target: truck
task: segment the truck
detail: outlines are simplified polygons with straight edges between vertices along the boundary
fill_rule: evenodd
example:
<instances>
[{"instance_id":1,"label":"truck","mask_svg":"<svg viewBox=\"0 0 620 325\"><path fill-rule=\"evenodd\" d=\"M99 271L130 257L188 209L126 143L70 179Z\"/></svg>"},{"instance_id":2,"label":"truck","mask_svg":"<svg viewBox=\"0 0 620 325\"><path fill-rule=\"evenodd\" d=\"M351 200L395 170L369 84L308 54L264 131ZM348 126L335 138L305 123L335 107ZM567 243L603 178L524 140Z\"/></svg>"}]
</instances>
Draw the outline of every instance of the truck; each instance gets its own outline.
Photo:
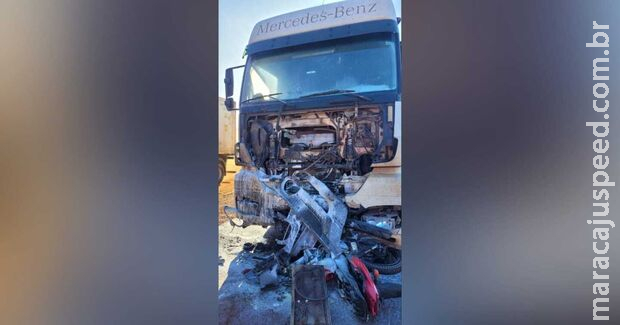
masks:
<instances>
[{"instance_id":1,"label":"truck","mask_svg":"<svg viewBox=\"0 0 620 325\"><path fill-rule=\"evenodd\" d=\"M225 106L225 99L219 96L218 101L218 176L218 184L221 183L226 173L226 164L228 159L234 157L234 153L236 140L237 127L236 120L236 113L228 110Z\"/></svg>"},{"instance_id":2,"label":"truck","mask_svg":"<svg viewBox=\"0 0 620 325\"><path fill-rule=\"evenodd\" d=\"M398 17L390 0L349 0L310 8L281 15L260 21L254 27L246 47L247 60L243 66L227 68L225 76L226 108L232 110L237 106L234 97L234 69L243 69L238 106L238 140L234 153L235 163L242 168L234 177L235 207L225 207L227 214L236 216L238 226L260 225L269 228L266 234L272 236L278 250L275 256L281 266L303 263L304 259L313 260L331 259L335 263L339 281L347 288L356 310L364 316L376 314L376 298L364 297L360 292L368 292L367 288L355 283L349 275L358 265L345 271L346 259L352 256L361 259L367 268L383 274L400 273L401 179L401 52Z\"/></svg>"}]
</instances>

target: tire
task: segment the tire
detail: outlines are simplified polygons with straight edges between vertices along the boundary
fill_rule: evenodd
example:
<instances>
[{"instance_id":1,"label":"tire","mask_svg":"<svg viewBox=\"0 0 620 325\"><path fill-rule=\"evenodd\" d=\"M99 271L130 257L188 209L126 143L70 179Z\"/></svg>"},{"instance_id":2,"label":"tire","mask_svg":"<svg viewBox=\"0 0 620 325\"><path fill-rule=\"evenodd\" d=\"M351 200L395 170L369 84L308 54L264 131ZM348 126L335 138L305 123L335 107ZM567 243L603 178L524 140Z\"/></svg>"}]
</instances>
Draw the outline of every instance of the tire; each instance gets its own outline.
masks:
<instances>
[{"instance_id":1,"label":"tire","mask_svg":"<svg viewBox=\"0 0 620 325\"><path fill-rule=\"evenodd\" d=\"M358 256L363 262L370 271L376 269L381 274L387 275L391 275L396 274L401 272L402 258L400 250L395 248L389 247L385 247L385 257L389 257L389 261L378 261L370 256L366 255ZM379 242L371 237L365 237L358 240L358 245L363 243L367 247L374 245Z\"/></svg>"},{"instance_id":2,"label":"tire","mask_svg":"<svg viewBox=\"0 0 620 325\"><path fill-rule=\"evenodd\" d=\"M390 263L378 263L369 261L361 257L361 259L369 270L377 269L380 274L389 275L397 274L401 272L401 266L402 262L401 251L393 248L388 248L393 255L395 260Z\"/></svg>"},{"instance_id":3,"label":"tire","mask_svg":"<svg viewBox=\"0 0 620 325\"><path fill-rule=\"evenodd\" d=\"M218 174L219 172L218 179L218 184L220 184L226 174L226 159L221 157L219 157L218 160Z\"/></svg>"}]
</instances>

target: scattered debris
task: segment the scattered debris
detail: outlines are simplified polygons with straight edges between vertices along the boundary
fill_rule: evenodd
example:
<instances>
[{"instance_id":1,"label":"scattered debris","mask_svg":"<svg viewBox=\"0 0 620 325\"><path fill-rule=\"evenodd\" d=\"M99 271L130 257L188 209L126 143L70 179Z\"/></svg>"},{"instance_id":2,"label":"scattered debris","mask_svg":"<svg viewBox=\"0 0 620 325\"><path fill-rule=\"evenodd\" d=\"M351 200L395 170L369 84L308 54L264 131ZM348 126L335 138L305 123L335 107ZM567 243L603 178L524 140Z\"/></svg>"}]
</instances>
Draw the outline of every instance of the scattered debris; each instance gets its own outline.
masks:
<instances>
[{"instance_id":1,"label":"scattered debris","mask_svg":"<svg viewBox=\"0 0 620 325\"><path fill-rule=\"evenodd\" d=\"M251 180L253 188L260 189L264 201L269 196L272 203L275 197L289 208L286 216L272 210L269 215L276 217L266 222L264 209L259 215L243 213L234 208L225 208L229 212L235 212L245 228L252 223L264 226L272 225L264 236L268 241L254 244L250 243L243 244L243 250L252 256L257 262L251 272L244 272L249 279L257 278L262 290L279 283L279 276L289 277L293 270L303 266L320 266L322 270L321 282L336 275L342 295L350 302L361 319L375 318L379 312L380 293L376 285L379 273L392 274L400 272L400 246L393 236L393 232L384 225L396 225L396 220L391 217L384 217L375 210L366 221L363 217L370 214L361 213L355 218L349 218L349 212L346 204L321 181L308 173L297 173L293 176L273 175L268 177L261 172L245 170L243 177L245 181Z\"/></svg>"},{"instance_id":2,"label":"scattered debris","mask_svg":"<svg viewBox=\"0 0 620 325\"><path fill-rule=\"evenodd\" d=\"M262 261L252 256L269 256L266 252L257 253L256 249L251 253L243 250L243 243L248 242L258 244L265 240L263 236L265 229L259 226L251 226L244 229L238 228L231 231L232 226L225 222L219 225L219 253L226 262L225 266L220 268L219 305L219 314L220 324L240 325L245 324L281 324L290 323L292 298L292 276L284 273L278 273L278 283L261 289L258 278L253 271L257 264ZM377 285L382 301L378 315L368 322L363 318L356 315L352 304L344 298L339 289L339 281L332 272L325 276L329 296L328 300L333 324L371 325L376 324L401 324L401 298L389 299L381 292L381 284L387 283L401 284L401 274L389 275L381 275L380 281ZM236 238L241 238L240 242L236 242Z\"/></svg>"},{"instance_id":3,"label":"scattered debris","mask_svg":"<svg viewBox=\"0 0 620 325\"><path fill-rule=\"evenodd\" d=\"M255 247L255 245L251 243L247 242L243 245L243 250L246 251L251 252Z\"/></svg>"},{"instance_id":4,"label":"scattered debris","mask_svg":"<svg viewBox=\"0 0 620 325\"><path fill-rule=\"evenodd\" d=\"M331 325L331 318L328 303L328 294L326 284L324 277L324 271L322 267L318 265L297 265L293 267L293 281L291 319L293 325L310 324Z\"/></svg>"},{"instance_id":5,"label":"scattered debris","mask_svg":"<svg viewBox=\"0 0 620 325\"><path fill-rule=\"evenodd\" d=\"M274 262L273 266L266 270L263 270L260 274L259 279L261 288L265 288L270 285L277 283L278 279L277 272L277 266Z\"/></svg>"}]
</instances>

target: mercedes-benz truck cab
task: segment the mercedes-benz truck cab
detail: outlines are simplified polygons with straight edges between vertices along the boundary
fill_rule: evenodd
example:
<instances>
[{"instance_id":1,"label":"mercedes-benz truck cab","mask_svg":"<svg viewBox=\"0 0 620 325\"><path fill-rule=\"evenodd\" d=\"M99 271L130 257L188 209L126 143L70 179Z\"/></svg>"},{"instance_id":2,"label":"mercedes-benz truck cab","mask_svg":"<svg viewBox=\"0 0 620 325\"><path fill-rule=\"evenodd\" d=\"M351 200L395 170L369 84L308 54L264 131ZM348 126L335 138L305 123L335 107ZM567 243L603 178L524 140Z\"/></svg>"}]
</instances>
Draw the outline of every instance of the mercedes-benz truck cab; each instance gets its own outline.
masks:
<instances>
[{"instance_id":1,"label":"mercedes-benz truck cab","mask_svg":"<svg viewBox=\"0 0 620 325\"><path fill-rule=\"evenodd\" d=\"M401 213L401 108L399 19L390 0L366 1L344 1L293 12L260 21L255 25L246 48L247 60L244 66L231 68L226 71L226 104L228 108L239 107L239 141L236 146L235 162L243 167L235 178L235 213L243 222L243 226L254 225L271 226L284 219L294 206L284 193L293 194L300 190L286 184L288 179L299 180L311 178L323 187L299 185L311 194L318 194L316 201L318 205L327 207L333 199L346 204L345 215L354 215L374 225L399 233ZM232 98L234 83L232 70L236 68L244 68L238 106Z\"/></svg>"}]
</instances>

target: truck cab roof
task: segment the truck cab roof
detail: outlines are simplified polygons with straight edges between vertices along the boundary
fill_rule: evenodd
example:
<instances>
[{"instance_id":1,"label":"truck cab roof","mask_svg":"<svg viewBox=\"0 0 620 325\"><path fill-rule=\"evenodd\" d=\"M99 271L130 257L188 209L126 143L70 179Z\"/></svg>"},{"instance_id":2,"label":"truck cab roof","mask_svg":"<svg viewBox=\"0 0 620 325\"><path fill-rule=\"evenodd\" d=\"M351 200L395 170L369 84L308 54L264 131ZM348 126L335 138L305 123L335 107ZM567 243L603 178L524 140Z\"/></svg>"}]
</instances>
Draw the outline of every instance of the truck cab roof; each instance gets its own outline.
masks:
<instances>
[{"instance_id":1,"label":"truck cab roof","mask_svg":"<svg viewBox=\"0 0 620 325\"><path fill-rule=\"evenodd\" d=\"M251 34L247 48L248 54L289 46L338 38L353 36L375 32L397 32L397 17L391 0L348 0L300 10L263 20L256 24Z\"/></svg>"}]
</instances>

